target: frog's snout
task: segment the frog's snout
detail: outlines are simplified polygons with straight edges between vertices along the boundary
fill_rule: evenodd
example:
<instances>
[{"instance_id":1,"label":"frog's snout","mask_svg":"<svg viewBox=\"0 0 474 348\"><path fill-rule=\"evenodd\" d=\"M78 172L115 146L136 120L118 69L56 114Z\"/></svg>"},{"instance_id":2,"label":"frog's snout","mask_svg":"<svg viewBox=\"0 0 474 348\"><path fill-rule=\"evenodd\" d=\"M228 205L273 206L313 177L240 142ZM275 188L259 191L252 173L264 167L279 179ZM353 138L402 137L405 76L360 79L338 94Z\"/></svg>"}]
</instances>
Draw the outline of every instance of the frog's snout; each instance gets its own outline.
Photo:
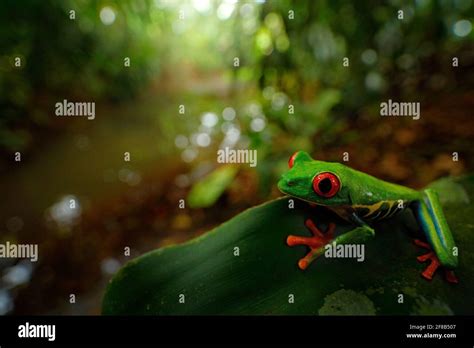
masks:
<instances>
[{"instance_id":1,"label":"frog's snout","mask_svg":"<svg viewBox=\"0 0 474 348\"><path fill-rule=\"evenodd\" d=\"M288 189L290 187L295 185L296 184L294 180L288 179L284 177L282 177L279 181L277 187L278 185L279 190L285 193Z\"/></svg>"}]
</instances>

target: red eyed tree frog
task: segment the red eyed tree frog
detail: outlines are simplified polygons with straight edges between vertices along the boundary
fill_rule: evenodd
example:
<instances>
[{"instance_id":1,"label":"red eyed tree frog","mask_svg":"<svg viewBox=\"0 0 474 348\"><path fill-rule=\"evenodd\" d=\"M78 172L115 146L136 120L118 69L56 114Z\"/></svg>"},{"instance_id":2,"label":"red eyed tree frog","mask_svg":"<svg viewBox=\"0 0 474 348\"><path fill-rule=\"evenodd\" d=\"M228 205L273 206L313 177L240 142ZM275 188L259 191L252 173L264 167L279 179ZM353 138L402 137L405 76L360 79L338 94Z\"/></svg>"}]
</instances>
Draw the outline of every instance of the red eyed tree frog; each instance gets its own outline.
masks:
<instances>
[{"instance_id":1,"label":"red eyed tree frog","mask_svg":"<svg viewBox=\"0 0 474 348\"><path fill-rule=\"evenodd\" d=\"M423 278L431 280L439 265L444 268L447 281L454 283L458 282L452 270L457 267L458 262L456 246L442 210L437 193L431 189L419 191L395 184L383 181L374 177L341 164L314 160L306 152L300 151L292 155L289 161L290 170L284 174L278 183L278 187L283 193L310 203L327 207L345 220L358 226L354 229L335 238L334 233L335 225L331 223L324 233L317 227L311 219L306 220L305 225L314 235L310 237L289 235L287 239L288 246L303 245L309 246L310 250L306 256L298 261L299 269L306 269L312 261L324 253L324 246L330 243L343 244L359 243L364 242L375 235L374 230L368 223L391 217L408 207L412 209L417 220L427 239L427 243L415 238L415 244L430 251L418 257L418 261L423 262L430 260L430 263L422 273Z\"/></svg>"}]
</instances>

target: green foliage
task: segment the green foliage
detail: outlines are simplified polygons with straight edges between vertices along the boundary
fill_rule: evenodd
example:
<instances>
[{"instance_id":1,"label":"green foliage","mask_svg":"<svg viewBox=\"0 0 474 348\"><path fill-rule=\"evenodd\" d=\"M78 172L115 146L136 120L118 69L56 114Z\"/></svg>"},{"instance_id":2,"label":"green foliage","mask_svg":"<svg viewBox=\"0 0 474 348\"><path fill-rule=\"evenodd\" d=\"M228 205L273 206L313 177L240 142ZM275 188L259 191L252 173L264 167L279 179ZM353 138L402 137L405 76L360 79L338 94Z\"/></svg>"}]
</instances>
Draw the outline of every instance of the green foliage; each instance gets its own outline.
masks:
<instances>
[{"instance_id":1,"label":"green foliage","mask_svg":"<svg viewBox=\"0 0 474 348\"><path fill-rule=\"evenodd\" d=\"M138 93L139 88L149 81L150 74L158 71L158 65L150 58L162 49L145 32L150 27L161 27L167 23L165 18L159 23L152 23L148 15L150 8L150 2L146 1L137 7L134 1L128 0L101 6L97 1L57 1L53 0L37 1L31 0L22 2L7 0L2 2L0 12L0 53L0 91L0 132L5 132L9 136L0 138L0 147L18 150L26 146L29 139L25 132L11 131L22 127L48 126L54 111L54 104L63 99L122 100L130 99ZM100 12L107 6L113 11L116 19L112 26L101 23ZM131 67L124 68L124 57L131 57ZM15 66L16 57L21 58L21 67ZM71 20L71 10L75 12Z\"/></svg>"},{"instance_id":2,"label":"green foliage","mask_svg":"<svg viewBox=\"0 0 474 348\"><path fill-rule=\"evenodd\" d=\"M239 165L225 165L218 168L206 176L206 177L194 184L188 195L187 200L190 208L204 208L213 205L233 181L239 169Z\"/></svg>"},{"instance_id":3,"label":"green foliage","mask_svg":"<svg viewBox=\"0 0 474 348\"><path fill-rule=\"evenodd\" d=\"M304 90L312 86L317 94L317 87L340 89L344 96L344 105L350 109L358 108L386 94L410 96L417 87L416 83L404 86L401 90L399 84L409 75L423 75L423 61L428 61L446 71L450 69L449 64L442 64L449 54L456 51L466 52L463 43L472 40L472 34L468 37L460 38L453 34L453 24L463 17L472 18L473 9L469 2L420 1L415 3L367 1L350 2L337 0L335 1L270 1L265 4L262 12L263 26L268 26L266 19L271 16L279 15L283 20L284 35L288 36L291 42L288 51L281 52L277 51L263 60L267 71L279 71L271 80L274 86L293 97L300 97ZM343 57L349 58L350 67L343 67ZM295 82L288 84L287 75L292 75ZM403 10L403 20L398 17L399 10ZM437 49L444 49L443 53L438 55ZM290 11L294 12L294 18L290 19Z\"/></svg>"},{"instance_id":4,"label":"green foliage","mask_svg":"<svg viewBox=\"0 0 474 348\"><path fill-rule=\"evenodd\" d=\"M131 118L135 112L151 114L162 134L160 147L169 146L178 134L191 138L203 130L199 119L204 112L213 112L220 117L218 125L209 132L213 150L224 139L222 128L234 127L240 132L232 146L259 149L259 162L265 170L259 169L260 182L274 182L279 173L265 162L285 162L290 152L300 149L310 152L327 144L340 145L351 141L351 132L339 133L360 111L387 97L411 99L416 95L457 88L461 90L470 85L463 63L454 72L450 63L453 56L468 63L474 32L462 38L454 34L453 27L461 19L472 20L474 7L470 1L417 1L412 3L367 1L269 1L262 3L240 2L226 5L232 9L224 19L220 13L221 2L210 2L210 7L203 12L193 1L133 0L103 2L92 0L64 0L24 1L4 0L0 12L0 150L18 151L32 144L34 131L41 128L55 129L53 104L62 99L93 100L106 107L115 102L128 102ZM186 125L176 122L176 106L187 104ZM143 93L150 99L160 99L160 105L153 104L154 110L143 111ZM223 120L220 113L228 105L236 110L235 120ZM109 26L100 19L104 8L115 13L115 20ZM182 151L207 151L190 142ZM17 56L22 58L23 68L14 68L13 61ZM131 57L131 67L124 68L124 57ZM397 15L399 9L404 10L404 19L400 20ZM349 58L349 66L343 66L343 58ZM70 10L75 10L75 19L70 19ZM234 66L234 58L240 59L239 67ZM115 117L106 113L101 117ZM290 104L295 112L289 113Z\"/></svg>"},{"instance_id":5,"label":"green foliage","mask_svg":"<svg viewBox=\"0 0 474 348\"><path fill-rule=\"evenodd\" d=\"M448 180L465 192L471 201L458 200L459 194L452 195L446 185L434 184L443 200L445 213L460 250L459 267L456 272L461 284L454 285L446 282L439 271L430 283L419 275L425 266L416 262L416 257L426 251L413 246L412 239L419 230L409 210L393 219L375 225L376 237L366 244L365 263L347 259L318 258L306 271L299 270L295 264L306 252L304 247L289 247L284 243L288 234L309 234L304 225L305 218L310 217L320 226L336 220L338 234L352 228L322 208L312 209L305 203L297 202L294 209L288 209L288 198L279 199L248 210L206 234L185 244L158 249L131 261L118 272L110 283L103 302L103 313L109 315L139 314L162 315L195 314L314 314L325 315L364 314L469 314L474 308L474 277L471 270L474 259L474 235L472 231L474 211L474 176ZM179 302L180 294L184 294L185 304ZM403 303L399 303L399 294L403 294ZM294 295L294 304L289 300Z\"/></svg>"}]
</instances>

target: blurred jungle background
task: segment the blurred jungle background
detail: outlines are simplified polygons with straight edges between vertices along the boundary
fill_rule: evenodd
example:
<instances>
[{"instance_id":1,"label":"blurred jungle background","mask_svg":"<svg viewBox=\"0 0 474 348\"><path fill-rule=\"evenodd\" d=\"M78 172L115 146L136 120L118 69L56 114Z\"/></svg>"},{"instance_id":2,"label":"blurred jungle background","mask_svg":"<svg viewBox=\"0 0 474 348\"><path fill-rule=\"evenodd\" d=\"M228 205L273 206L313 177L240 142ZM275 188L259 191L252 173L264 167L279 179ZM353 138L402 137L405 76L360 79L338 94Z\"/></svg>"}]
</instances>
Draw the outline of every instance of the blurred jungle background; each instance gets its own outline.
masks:
<instances>
[{"instance_id":1,"label":"blurred jungle background","mask_svg":"<svg viewBox=\"0 0 474 348\"><path fill-rule=\"evenodd\" d=\"M290 1L128 0L118 1L70 0L0 1L0 243L39 243L39 262L25 260L0 259L0 314L99 314L102 294L111 275L125 262L149 250L194 238L251 206L279 196L275 184L293 151L304 149L320 160L341 161L347 151L350 166L385 179L419 189L439 177L473 172L474 164L474 47L472 25L474 6L472 0L362 1ZM216 151L222 147L258 149L258 166L220 166L216 160ZM408 117L379 117L380 103L388 100L421 102L421 120ZM55 116L55 103L64 101L96 102L96 118ZM453 161L453 152L458 153L459 161Z\"/></svg>"}]
</instances>

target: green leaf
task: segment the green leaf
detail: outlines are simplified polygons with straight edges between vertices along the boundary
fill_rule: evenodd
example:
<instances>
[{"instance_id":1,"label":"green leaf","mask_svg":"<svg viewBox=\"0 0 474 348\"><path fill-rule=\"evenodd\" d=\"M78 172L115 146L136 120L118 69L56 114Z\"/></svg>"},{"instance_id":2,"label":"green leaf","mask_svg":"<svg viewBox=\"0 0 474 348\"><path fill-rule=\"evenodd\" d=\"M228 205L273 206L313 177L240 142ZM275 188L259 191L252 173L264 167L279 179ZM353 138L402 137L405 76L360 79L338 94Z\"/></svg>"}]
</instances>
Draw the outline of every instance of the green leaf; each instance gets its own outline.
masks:
<instances>
[{"instance_id":1,"label":"green leaf","mask_svg":"<svg viewBox=\"0 0 474 348\"><path fill-rule=\"evenodd\" d=\"M232 182L238 172L239 166L235 165L226 165L219 167L193 186L188 195L187 200L190 208L203 208L211 206L215 203Z\"/></svg>"},{"instance_id":2,"label":"green leaf","mask_svg":"<svg viewBox=\"0 0 474 348\"><path fill-rule=\"evenodd\" d=\"M158 249L131 261L118 272L109 285L103 301L103 313L110 315L133 314L169 315L188 314L310 314L314 315L431 314L472 314L474 310L474 268L474 205L463 200L450 199L443 208L459 248L459 268L455 271L461 283L455 285L446 282L440 270L430 283L419 275L426 265L417 262L416 257L426 252L413 244L412 240L419 231L411 212L407 211L395 218L375 225L376 237L365 245L365 260L319 258L304 271L297 269L297 261L307 253L305 247L289 247L284 243L288 234L310 235L304 225L305 218L311 217L323 230L331 220L337 223L337 234L353 228L321 207L312 208L306 203L295 201L294 209L289 208L289 198L285 197L251 208L204 235L185 244ZM448 180L464 189L471 202L474 195L474 176ZM442 188L451 186L444 184L438 188L441 198L451 194ZM184 303L179 303L180 295L184 295Z\"/></svg>"},{"instance_id":3,"label":"green leaf","mask_svg":"<svg viewBox=\"0 0 474 348\"><path fill-rule=\"evenodd\" d=\"M316 100L314 110L313 109L314 114L322 118L326 116L332 108L340 102L341 98L341 91L334 89L328 89L321 92Z\"/></svg>"}]
</instances>

